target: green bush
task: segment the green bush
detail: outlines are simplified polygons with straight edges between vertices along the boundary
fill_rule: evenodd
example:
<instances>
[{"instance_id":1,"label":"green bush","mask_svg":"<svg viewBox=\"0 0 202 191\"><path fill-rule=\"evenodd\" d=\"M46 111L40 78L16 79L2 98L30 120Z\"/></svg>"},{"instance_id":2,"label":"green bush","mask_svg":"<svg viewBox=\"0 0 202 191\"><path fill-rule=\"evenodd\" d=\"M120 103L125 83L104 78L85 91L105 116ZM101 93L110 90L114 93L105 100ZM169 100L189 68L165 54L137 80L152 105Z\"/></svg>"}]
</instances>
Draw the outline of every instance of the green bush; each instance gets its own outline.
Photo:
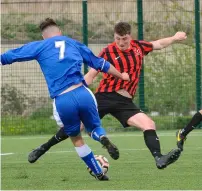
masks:
<instances>
[{"instance_id":1,"label":"green bush","mask_svg":"<svg viewBox=\"0 0 202 191\"><path fill-rule=\"evenodd\" d=\"M167 130L180 129L184 127L191 119L191 116L175 116L177 117L169 116L158 116L154 117L151 117L156 124L157 130Z\"/></svg>"},{"instance_id":2,"label":"green bush","mask_svg":"<svg viewBox=\"0 0 202 191\"><path fill-rule=\"evenodd\" d=\"M183 45L173 45L170 53L155 52L145 58L145 76L144 80L145 88L145 100L146 106L149 111L158 111L162 115L168 115L169 112L175 112L184 116L189 114L189 111L195 110L195 101L196 97L195 77L196 73L195 72L194 53L194 48Z\"/></svg>"},{"instance_id":3,"label":"green bush","mask_svg":"<svg viewBox=\"0 0 202 191\"><path fill-rule=\"evenodd\" d=\"M9 117L3 117L2 115L1 128L1 134L4 135L23 135L42 134L52 134L56 132L57 128L56 121L50 118L40 118L36 119L22 118L21 116Z\"/></svg>"},{"instance_id":4,"label":"green bush","mask_svg":"<svg viewBox=\"0 0 202 191\"><path fill-rule=\"evenodd\" d=\"M157 130L170 130L183 128L191 119L191 116L174 116L176 117L170 116L154 116L156 117L151 117L154 122L155 122ZM138 128L131 127L123 128L119 121L117 120L112 116L111 115L107 115L102 121L103 127L109 132L127 131L136 131L137 129Z\"/></svg>"},{"instance_id":5,"label":"green bush","mask_svg":"<svg viewBox=\"0 0 202 191\"><path fill-rule=\"evenodd\" d=\"M51 119L51 117L49 116L43 117L39 115L40 111L37 115L33 115L32 117L27 117L23 118L20 116L15 116L6 117L2 116L2 120L1 129L2 135L21 135L42 134L54 134L57 130L57 126L55 120ZM189 121L191 118L191 116L180 116L176 117L166 116L160 116L156 117L152 117L152 118L155 122L157 127L157 130L170 130L183 128ZM119 132L133 131L137 131L139 129L133 127L123 128L121 124L110 115L108 115L103 118L102 122L102 126L105 128L108 133Z\"/></svg>"},{"instance_id":6,"label":"green bush","mask_svg":"<svg viewBox=\"0 0 202 191\"><path fill-rule=\"evenodd\" d=\"M42 39L41 33L38 25L37 24L27 23L25 25L25 32L26 32L28 37L29 37L30 40L38 40Z\"/></svg>"}]
</instances>

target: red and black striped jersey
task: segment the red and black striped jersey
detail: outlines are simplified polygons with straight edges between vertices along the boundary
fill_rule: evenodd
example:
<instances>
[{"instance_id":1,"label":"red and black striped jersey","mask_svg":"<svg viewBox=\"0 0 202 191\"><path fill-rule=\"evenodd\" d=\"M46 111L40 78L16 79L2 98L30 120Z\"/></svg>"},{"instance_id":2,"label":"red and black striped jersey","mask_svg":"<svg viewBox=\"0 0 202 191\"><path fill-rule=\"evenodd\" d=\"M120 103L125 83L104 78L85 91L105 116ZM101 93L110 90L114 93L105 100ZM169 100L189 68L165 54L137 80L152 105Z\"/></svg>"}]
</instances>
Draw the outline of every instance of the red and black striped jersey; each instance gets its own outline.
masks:
<instances>
[{"instance_id":1,"label":"red and black striped jersey","mask_svg":"<svg viewBox=\"0 0 202 191\"><path fill-rule=\"evenodd\" d=\"M128 73L130 78L130 82L119 79L111 75L103 73L103 77L97 89L97 92L110 92L117 91L121 89L125 89L132 97L135 94L139 80L140 74L141 69L143 61L143 57L153 50L153 46L152 43L145 41L131 40L131 44L130 48L124 51L121 51L117 46L115 42L112 43L105 47L99 55L101 57L108 61L121 73L126 72Z\"/></svg>"}]
</instances>

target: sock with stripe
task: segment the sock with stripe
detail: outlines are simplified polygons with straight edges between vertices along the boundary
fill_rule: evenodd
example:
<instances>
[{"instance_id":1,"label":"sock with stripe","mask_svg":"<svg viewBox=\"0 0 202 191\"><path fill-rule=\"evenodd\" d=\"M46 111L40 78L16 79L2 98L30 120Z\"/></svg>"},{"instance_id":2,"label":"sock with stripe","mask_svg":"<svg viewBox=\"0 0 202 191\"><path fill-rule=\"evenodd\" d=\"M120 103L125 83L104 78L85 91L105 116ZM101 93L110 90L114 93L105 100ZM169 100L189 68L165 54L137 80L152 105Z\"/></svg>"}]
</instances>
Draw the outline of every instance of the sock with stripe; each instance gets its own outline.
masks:
<instances>
[{"instance_id":1,"label":"sock with stripe","mask_svg":"<svg viewBox=\"0 0 202 191\"><path fill-rule=\"evenodd\" d=\"M105 130L103 129L105 128L99 127L95 128L91 133L91 136L94 140L99 141L100 141L100 137L103 136L107 135L106 134Z\"/></svg>"},{"instance_id":2,"label":"sock with stripe","mask_svg":"<svg viewBox=\"0 0 202 191\"><path fill-rule=\"evenodd\" d=\"M93 172L94 174L98 175L102 174L102 170L100 166L98 164L91 150L88 146L87 144L82 145L84 146L79 147L75 147L76 151L80 157L85 163Z\"/></svg>"}]
</instances>

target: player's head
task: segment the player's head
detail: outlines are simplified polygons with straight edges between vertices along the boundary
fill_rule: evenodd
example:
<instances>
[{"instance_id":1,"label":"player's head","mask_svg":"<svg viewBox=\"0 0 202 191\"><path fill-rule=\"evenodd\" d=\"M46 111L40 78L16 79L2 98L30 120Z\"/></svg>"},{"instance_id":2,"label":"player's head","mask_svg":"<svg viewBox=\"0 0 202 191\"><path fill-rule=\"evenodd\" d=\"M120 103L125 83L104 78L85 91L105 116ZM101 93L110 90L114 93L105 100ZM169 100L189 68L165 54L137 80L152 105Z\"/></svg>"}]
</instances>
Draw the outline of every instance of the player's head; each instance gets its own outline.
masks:
<instances>
[{"instance_id":1,"label":"player's head","mask_svg":"<svg viewBox=\"0 0 202 191\"><path fill-rule=\"evenodd\" d=\"M131 27L129 23L125 22L120 22L116 24L114 28L114 37L116 44L120 50L124 51L125 50L129 48L130 46L130 42L132 38L131 37Z\"/></svg>"},{"instance_id":2,"label":"player's head","mask_svg":"<svg viewBox=\"0 0 202 191\"><path fill-rule=\"evenodd\" d=\"M54 20L50 18L46 18L45 20L40 23L39 27L42 33L42 36L44 39L53 37L54 36L60 36L62 34L61 31L58 26Z\"/></svg>"}]
</instances>

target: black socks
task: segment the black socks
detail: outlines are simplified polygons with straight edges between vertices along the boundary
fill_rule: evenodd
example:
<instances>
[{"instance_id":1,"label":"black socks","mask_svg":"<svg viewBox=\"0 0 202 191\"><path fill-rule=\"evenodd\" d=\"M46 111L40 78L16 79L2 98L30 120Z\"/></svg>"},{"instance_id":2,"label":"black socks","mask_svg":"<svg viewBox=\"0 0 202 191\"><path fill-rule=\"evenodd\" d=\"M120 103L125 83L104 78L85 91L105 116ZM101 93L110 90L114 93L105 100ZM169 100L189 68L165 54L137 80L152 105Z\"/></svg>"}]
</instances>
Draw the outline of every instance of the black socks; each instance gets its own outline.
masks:
<instances>
[{"instance_id":1,"label":"black socks","mask_svg":"<svg viewBox=\"0 0 202 191\"><path fill-rule=\"evenodd\" d=\"M147 130L145 131L144 132L144 136L145 142L150 151L153 156L154 157L158 156L158 157L162 156L160 148L160 145L159 138L158 138L155 130Z\"/></svg>"},{"instance_id":2,"label":"black socks","mask_svg":"<svg viewBox=\"0 0 202 191\"><path fill-rule=\"evenodd\" d=\"M47 150L54 145L55 145L60 142L68 138L70 136L66 135L66 134L64 130L64 127L63 127L61 128L60 128L56 134L57 135L55 135L44 144L43 143L43 147L47 149Z\"/></svg>"},{"instance_id":3,"label":"black socks","mask_svg":"<svg viewBox=\"0 0 202 191\"><path fill-rule=\"evenodd\" d=\"M186 127L181 130L181 135L185 137L202 121L202 114L199 112L197 112L192 118L191 120Z\"/></svg>"}]
</instances>

